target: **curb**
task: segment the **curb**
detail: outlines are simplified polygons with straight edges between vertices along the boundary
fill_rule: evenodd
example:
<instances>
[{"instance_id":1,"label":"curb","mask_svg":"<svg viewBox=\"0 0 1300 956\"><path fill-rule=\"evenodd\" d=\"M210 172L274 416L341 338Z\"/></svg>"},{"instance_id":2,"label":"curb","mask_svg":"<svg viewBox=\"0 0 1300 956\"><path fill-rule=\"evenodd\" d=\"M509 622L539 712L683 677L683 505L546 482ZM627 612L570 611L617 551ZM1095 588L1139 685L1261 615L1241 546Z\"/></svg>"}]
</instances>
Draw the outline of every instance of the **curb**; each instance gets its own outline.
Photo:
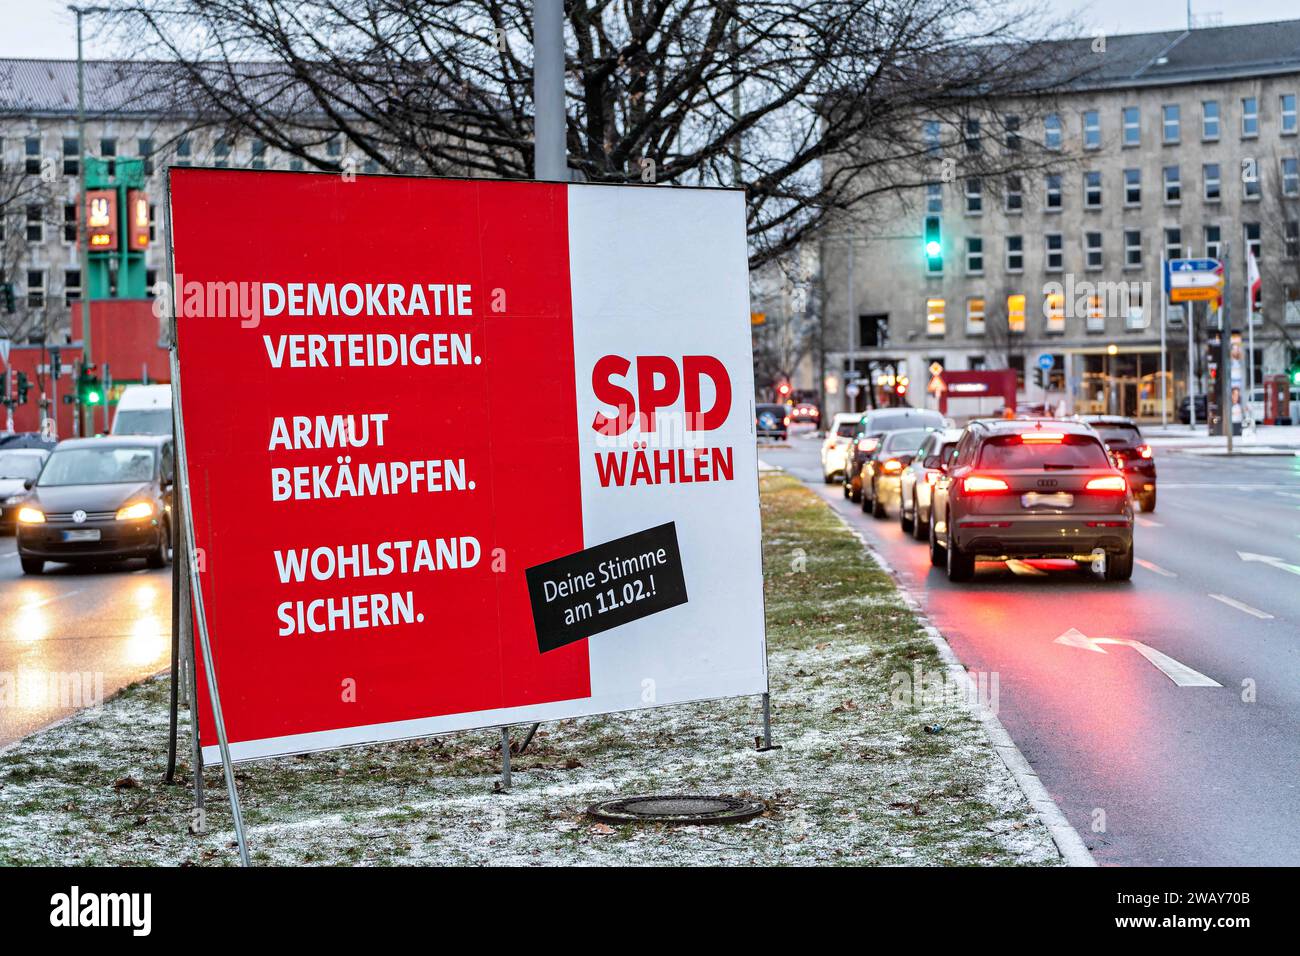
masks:
<instances>
[{"instance_id":1,"label":"curb","mask_svg":"<svg viewBox=\"0 0 1300 956\"><path fill-rule=\"evenodd\" d=\"M968 693L963 694L965 708L979 720L995 750L1032 807L1046 826L1066 865L1073 867L1094 867L1098 865L1082 838L1049 794L1038 776L995 714L970 702L979 700L969 673L943 636L930 620L915 597L901 581L896 571L859 531L851 526L839 512L831 508L832 512L859 542L870 557L893 581L904 603L917 617L925 633L937 650L950 678L961 683Z\"/></svg>"}]
</instances>

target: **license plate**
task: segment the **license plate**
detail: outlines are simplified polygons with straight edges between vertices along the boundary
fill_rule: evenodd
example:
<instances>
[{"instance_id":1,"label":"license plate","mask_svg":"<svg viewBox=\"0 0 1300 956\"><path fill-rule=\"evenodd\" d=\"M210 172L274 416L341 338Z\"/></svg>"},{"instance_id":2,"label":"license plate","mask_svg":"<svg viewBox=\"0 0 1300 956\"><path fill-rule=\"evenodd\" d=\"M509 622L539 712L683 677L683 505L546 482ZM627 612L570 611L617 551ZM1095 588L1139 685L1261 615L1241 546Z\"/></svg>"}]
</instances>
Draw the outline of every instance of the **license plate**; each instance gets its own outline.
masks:
<instances>
[{"instance_id":1,"label":"license plate","mask_svg":"<svg viewBox=\"0 0 1300 956\"><path fill-rule=\"evenodd\" d=\"M69 530L63 532L63 541L68 542L100 541L101 537L101 533L99 529L81 529L79 530Z\"/></svg>"},{"instance_id":2,"label":"license plate","mask_svg":"<svg viewBox=\"0 0 1300 956\"><path fill-rule=\"evenodd\" d=\"M1074 496L1070 493L1045 493L1031 492L1021 496L1022 506L1026 508L1042 507L1047 508L1070 508L1073 504Z\"/></svg>"}]
</instances>

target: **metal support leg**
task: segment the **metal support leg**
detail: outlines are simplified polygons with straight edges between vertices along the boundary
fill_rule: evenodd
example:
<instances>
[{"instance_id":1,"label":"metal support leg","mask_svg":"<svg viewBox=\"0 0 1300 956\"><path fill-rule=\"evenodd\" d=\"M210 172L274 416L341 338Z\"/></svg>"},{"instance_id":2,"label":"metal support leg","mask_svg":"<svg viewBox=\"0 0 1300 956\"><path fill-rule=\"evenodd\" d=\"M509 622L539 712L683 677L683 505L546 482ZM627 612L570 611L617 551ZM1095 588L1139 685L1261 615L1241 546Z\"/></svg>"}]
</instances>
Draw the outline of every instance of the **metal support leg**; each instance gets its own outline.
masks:
<instances>
[{"instance_id":1,"label":"metal support leg","mask_svg":"<svg viewBox=\"0 0 1300 956\"><path fill-rule=\"evenodd\" d=\"M498 784L497 792L508 792L511 788L511 762L509 730L508 726L502 726L501 731L501 779Z\"/></svg>"},{"instance_id":2,"label":"metal support leg","mask_svg":"<svg viewBox=\"0 0 1300 956\"><path fill-rule=\"evenodd\" d=\"M177 758L179 683L183 674L180 662L179 567L176 531L173 527L173 562L172 585L171 636L169 715L169 731L166 768L163 782L170 785L174 780Z\"/></svg>"},{"instance_id":3,"label":"metal support leg","mask_svg":"<svg viewBox=\"0 0 1300 956\"><path fill-rule=\"evenodd\" d=\"M523 754L539 728L539 723L533 723L518 748L517 754Z\"/></svg>"},{"instance_id":4,"label":"metal support leg","mask_svg":"<svg viewBox=\"0 0 1300 956\"><path fill-rule=\"evenodd\" d=\"M755 747L760 753L776 749L781 749L781 745L772 744L771 729L770 700L770 693L763 693L762 698L763 733L761 737L755 736Z\"/></svg>"}]
</instances>

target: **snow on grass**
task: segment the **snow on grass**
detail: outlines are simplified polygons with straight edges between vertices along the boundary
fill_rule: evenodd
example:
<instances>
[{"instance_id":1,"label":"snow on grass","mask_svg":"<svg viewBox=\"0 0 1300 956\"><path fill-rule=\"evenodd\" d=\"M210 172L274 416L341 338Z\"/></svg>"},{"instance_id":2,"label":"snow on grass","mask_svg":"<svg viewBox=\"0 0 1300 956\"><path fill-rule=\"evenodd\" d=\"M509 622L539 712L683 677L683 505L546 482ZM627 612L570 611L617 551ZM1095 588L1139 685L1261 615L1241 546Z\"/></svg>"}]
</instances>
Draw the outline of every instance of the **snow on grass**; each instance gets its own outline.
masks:
<instances>
[{"instance_id":1,"label":"snow on grass","mask_svg":"<svg viewBox=\"0 0 1300 956\"><path fill-rule=\"evenodd\" d=\"M759 754L752 744L762 725L756 699L709 702L543 725L526 753L513 757L513 792L492 793L500 761L497 732L487 730L240 765L236 772L254 861L269 864L763 865L782 864L1060 864L1056 848L968 710L951 700L904 707L891 701L891 675L944 670L935 651L890 582L828 508L793 479L779 474L762 477L766 599L775 742L783 748ZM234 864L233 834L219 766L204 773L209 802L205 833L193 834L192 794L184 768L176 785L163 786L167 685L162 677L130 686L105 706L27 739L0 759L0 864ZM602 798L648 792L736 794L765 800L766 814L736 826L604 826L585 816L585 807ZM190 751L182 734L182 763Z\"/></svg>"}]
</instances>

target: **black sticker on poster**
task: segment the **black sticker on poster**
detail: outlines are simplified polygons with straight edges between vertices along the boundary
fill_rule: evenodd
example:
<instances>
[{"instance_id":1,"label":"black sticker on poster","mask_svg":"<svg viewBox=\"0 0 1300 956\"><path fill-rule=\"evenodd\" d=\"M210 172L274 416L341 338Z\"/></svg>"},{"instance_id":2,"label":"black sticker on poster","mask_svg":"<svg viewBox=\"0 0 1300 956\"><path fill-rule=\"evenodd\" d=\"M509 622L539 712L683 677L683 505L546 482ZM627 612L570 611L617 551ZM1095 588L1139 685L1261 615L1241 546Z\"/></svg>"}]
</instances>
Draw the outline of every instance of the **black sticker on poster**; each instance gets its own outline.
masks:
<instances>
[{"instance_id":1,"label":"black sticker on poster","mask_svg":"<svg viewBox=\"0 0 1300 956\"><path fill-rule=\"evenodd\" d=\"M525 570L539 648L542 653L682 604L688 600L674 522L643 530Z\"/></svg>"}]
</instances>

